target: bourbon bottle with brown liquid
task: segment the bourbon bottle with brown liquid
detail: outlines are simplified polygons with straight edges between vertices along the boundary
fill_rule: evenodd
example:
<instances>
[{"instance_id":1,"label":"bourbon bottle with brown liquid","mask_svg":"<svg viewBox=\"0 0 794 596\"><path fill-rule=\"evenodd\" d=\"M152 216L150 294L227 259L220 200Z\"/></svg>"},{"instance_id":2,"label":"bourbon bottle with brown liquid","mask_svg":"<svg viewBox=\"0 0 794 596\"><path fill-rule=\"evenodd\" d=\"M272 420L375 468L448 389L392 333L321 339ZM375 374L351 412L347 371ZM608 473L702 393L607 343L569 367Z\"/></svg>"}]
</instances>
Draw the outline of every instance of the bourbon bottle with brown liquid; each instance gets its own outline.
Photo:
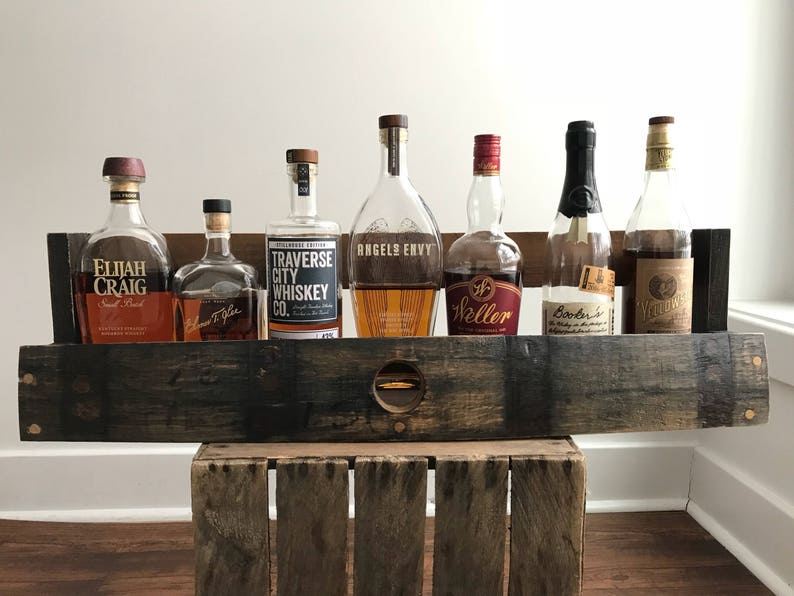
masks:
<instances>
[{"instance_id":1,"label":"bourbon bottle with brown liquid","mask_svg":"<svg viewBox=\"0 0 794 596\"><path fill-rule=\"evenodd\" d=\"M140 186L147 176L141 159L126 157L108 157L103 164L103 177L110 185L110 211L104 226L89 236L80 253L74 281L76 309L83 343L107 343L172 341L174 337L171 284L173 271L172 261L164 238L147 225L140 207Z\"/></svg>"}]
</instances>

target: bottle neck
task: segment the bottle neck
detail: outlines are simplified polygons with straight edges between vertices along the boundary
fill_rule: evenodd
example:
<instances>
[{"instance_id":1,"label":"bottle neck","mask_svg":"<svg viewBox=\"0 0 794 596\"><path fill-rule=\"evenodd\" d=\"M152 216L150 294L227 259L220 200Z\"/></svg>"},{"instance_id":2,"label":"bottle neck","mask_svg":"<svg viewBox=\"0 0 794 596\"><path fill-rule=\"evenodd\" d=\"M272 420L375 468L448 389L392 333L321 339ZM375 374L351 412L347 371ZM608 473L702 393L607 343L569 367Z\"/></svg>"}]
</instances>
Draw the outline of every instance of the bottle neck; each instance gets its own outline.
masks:
<instances>
[{"instance_id":1,"label":"bottle neck","mask_svg":"<svg viewBox=\"0 0 794 596\"><path fill-rule=\"evenodd\" d=\"M206 248L203 260L233 260L234 258L230 248L231 222L231 218L229 213L205 213L205 224Z\"/></svg>"},{"instance_id":2,"label":"bottle neck","mask_svg":"<svg viewBox=\"0 0 794 596\"><path fill-rule=\"evenodd\" d=\"M288 164L288 173L290 177L290 218L315 218L317 215L317 206L316 202L317 190L317 179L318 169L316 164L300 163Z\"/></svg>"},{"instance_id":3,"label":"bottle neck","mask_svg":"<svg viewBox=\"0 0 794 596\"><path fill-rule=\"evenodd\" d=\"M498 173L494 175L474 175L467 202L468 228L469 233L480 231L489 231L496 234L502 234L501 223L505 200L500 177Z\"/></svg>"},{"instance_id":4,"label":"bottle neck","mask_svg":"<svg viewBox=\"0 0 794 596\"><path fill-rule=\"evenodd\" d=\"M381 177L395 177L406 178L408 174L407 153L407 129L403 128L392 127L380 130L381 164Z\"/></svg>"},{"instance_id":5,"label":"bottle neck","mask_svg":"<svg viewBox=\"0 0 794 596\"><path fill-rule=\"evenodd\" d=\"M572 147L567 149L566 174L558 211L567 217L586 217L588 213L601 213L601 207L594 172L594 147Z\"/></svg>"},{"instance_id":6,"label":"bottle neck","mask_svg":"<svg viewBox=\"0 0 794 596\"><path fill-rule=\"evenodd\" d=\"M105 226L110 228L127 227L143 227L147 225L140 207L140 181L110 180L110 192L111 206Z\"/></svg>"}]
</instances>

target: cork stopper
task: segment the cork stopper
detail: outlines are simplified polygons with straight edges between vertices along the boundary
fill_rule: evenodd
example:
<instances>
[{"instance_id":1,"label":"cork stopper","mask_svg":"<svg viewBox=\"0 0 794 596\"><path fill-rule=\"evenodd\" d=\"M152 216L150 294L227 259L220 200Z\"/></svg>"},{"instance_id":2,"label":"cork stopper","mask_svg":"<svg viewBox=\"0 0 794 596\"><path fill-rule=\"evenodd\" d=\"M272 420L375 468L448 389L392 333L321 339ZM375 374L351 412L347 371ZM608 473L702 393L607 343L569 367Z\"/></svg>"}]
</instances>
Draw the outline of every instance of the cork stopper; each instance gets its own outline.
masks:
<instances>
[{"instance_id":1,"label":"cork stopper","mask_svg":"<svg viewBox=\"0 0 794 596\"><path fill-rule=\"evenodd\" d=\"M673 168L672 159L673 145L671 139L672 126L675 121L673 116L657 116L649 119L649 126L646 143L646 170L652 170L669 169Z\"/></svg>"},{"instance_id":2,"label":"cork stopper","mask_svg":"<svg viewBox=\"0 0 794 596\"><path fill-rule=\"evenodd\" d=\"M231 225L231 201L227 199L205 199L203 202L203 211L205 215L205 227L208 232L229 232Z\"/></svg>"},{"instance_id":3,"label":"cork stopper","mask_svg":"<svg viewBox=\"0 0 794 596\"><path fill-rule=\"evenodd\" d=\"M379 117L379 129L385 129L395 127L408 129L408 117L404 114L392 114L390 115L383 115Z\"/></svg>"},{"instance_id":4,"label":"cork stopper","mask_svg":"<svg viewBox=\"0 0 794 596\"><path fill-rule=\"evenodd\" d=\"M286 160L287 164L300 163L318 164L318 151L313 149L288 149L286 152Z\"/></svg>"},{"instance_id":5,"label":"cork stopper","mask_svg":"<svg viewBox=\"0 0 794 596\"><path fill-rule=\"evenodd\" d=\"M104 161L102 172L103 177L132 176L141 178L145 178L146 174L142 159L131 157L107 157Z\"/></svg>"}]
</instances>

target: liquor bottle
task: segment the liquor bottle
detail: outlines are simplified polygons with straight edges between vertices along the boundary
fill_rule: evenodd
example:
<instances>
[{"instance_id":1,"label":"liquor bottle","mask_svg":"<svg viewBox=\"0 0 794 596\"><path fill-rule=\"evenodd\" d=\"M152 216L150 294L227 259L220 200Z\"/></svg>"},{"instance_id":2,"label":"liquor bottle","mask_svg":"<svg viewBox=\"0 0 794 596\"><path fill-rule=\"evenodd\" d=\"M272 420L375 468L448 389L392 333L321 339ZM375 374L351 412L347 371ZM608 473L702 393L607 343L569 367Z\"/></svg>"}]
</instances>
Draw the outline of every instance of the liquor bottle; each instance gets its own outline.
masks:
<instances>
[{"instance_id":1,"label":"liquor bottle","mask_svg":"<svg viewBox=\"0 0 794 596\"><path fill-rule=\"evenodd\" d=\"M691 255L691 225L686 211L677 194L674 182L671 135L674 118L669 116L650 117L647 141L644 189L626 227L624 242L624 253L629 263L630 284L624 287L623 326L624 333L691 333L692 312L693 262Z\"/></svg>"},{"instance_id":2,"label":"liquor bottle","mask_svg":"<svg viewBox=\"0 0 794 596\"><path fill-rule=\"evenodd\" d=\"M259 339L259 288L257 272L254 267L235 258L230 248L231 224L231 201L227 199L204 199L203 206L205 223L206 247L204 256L198 261L182 266L175 274L173 284L175 303L174 311L176 338L181 341L243 340Z\"/></svg>"},{"instance_id":3,"label":"liquor bottle","mask_svg":"<svg viewBox=\"0 0 794 596\"><path fill-rule=\"evenodd\" d=\"M517 334L521 294L522 255L519 248L503 231L501 223L505 199L500 177L500 160L501 136L486 134L474 136L473 180L467 200L468 230L451 245L445 258L444 269L448 331L449 335L513 335Z\"/></svg>"},{"instance_id":4,"label":"liquor bottle","mask_svg":"<svg viewBox=\"0 0 794 596\"><path fill-rule=\"evenodd\" d=\"M406 146L408 137L407 115L386 115L379 118L379 133L381 153L380 177L355 218L350 237L350 285L358 337L409 336L432 336L442 276L442 247L440 235L433 215L408 178Z\"/></svg>"},{"instance_id":5,"label":"liquor bottle","mask_svg":"<svg viewBox=\"0 0 794 596\"><path fill-rule=\"evenodd\" d=\"M90 235L80 252L74 283L78 319L83 343L104 343L172 341L174 337L171 285L173 270L172 261L164 237L147 226L140 205L140 184L145 181L145 170L141 159L126 157L107 157L103 164L103 179L110 184L110 211L104 226Z\"/></svg>"},{"instance_id":6,"label":"liquor bottle","mask_svg":"<svg viewBox=\"0 0 794 596\"><path fill-rule=\"evenodd\" d=\"M342 337L342 304L338 262L340 227L336 222L321 219L317 213L318 151L310 149L291 149L286 152L287 170L290 182L290 213L287 219L271 223L267 226L268 330L270 338L319 339Z\"/></svg>"},{"instance_id":7,"label":"liquor bottle","mask_svg":"<svg viewBox=\"0 0 794 596\"><path fill-rule=\"evenodd\" d=\"M608 335L613 333L614 321L614 297L615 275L610 268L611 252L611 237L603 216L594 171L594 154L596 135L593 123L589 121L570 122L566 134L566 173L558 210L547 240L544 266L542 332L549 335Z\"/></svg>"}]
</instances>

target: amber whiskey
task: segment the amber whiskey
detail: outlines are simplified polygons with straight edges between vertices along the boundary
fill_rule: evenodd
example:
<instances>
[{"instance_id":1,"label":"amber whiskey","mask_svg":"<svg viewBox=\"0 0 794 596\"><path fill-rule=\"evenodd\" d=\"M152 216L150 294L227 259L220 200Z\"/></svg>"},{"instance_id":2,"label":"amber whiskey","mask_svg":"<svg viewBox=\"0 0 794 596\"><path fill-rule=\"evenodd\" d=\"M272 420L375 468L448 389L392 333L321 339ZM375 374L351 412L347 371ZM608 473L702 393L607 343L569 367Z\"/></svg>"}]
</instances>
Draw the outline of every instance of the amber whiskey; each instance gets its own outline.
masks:
<instances>
[{"instance_id":1,"label":"amber whiskey","mask_svg":"<svg viewBox=\"0 0 794 596\"><path fill-rule=\"evenodd\" d=\"M174 277L174 314L176 338L180 341L243 340L258 339L260 335L259 310L259 286L257 273L254 267L235 258L230 247L231 227L231 201L227 199L204 199L203 206L207 244L204 256L198 261L181 267Z\"/></svg>"},{"instance_id":2,"label":"amber whiskey","mask_svg":"<svg viewBox=\"0 0 794 596\"><path fill-rule=\"evenodd\" d=\"M108 157L103 164L103 179L110 184L110 211L104 226L89 236L80 253L74 281L76 309L83 343L105 343L171 341L174 337L171 284L173 269L171 258L164 237L147 225L140 207L140 186L147 176L141 159L126 157Z\"/></svg>"}]
</instances>

